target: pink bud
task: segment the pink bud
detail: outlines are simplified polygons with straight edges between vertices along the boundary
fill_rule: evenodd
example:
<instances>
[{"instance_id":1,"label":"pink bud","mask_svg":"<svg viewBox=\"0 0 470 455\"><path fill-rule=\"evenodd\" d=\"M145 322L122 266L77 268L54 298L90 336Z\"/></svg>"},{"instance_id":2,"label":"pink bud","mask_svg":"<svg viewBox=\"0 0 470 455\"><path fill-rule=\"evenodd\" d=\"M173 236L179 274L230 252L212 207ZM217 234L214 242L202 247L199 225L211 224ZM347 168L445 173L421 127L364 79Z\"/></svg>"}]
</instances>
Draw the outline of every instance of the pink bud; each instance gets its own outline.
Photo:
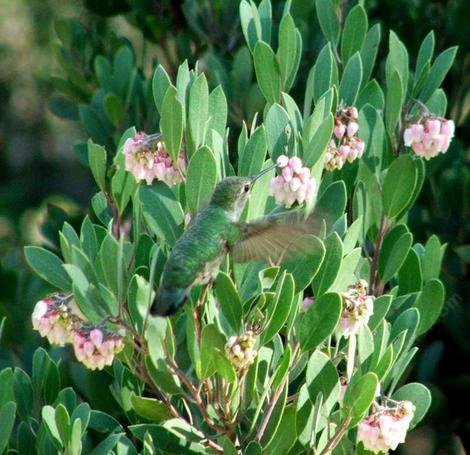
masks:
<instances>
[{"instance_id":1,"label":"pink bud","mask_svg":"<svg viewBox=\"0 0 470 455\"><path fill-rule=\"evenodd\" d=\"M334 135L339 139L340 139L344 136L346 129L345 125L343 123L339 123L341 124L335 126L334 131Z\"/></svg>"},{"instance_id":2,"label":"pink bud","mask_svg":"<svg viewBox=\"0 0 470 455\"><path fill-rule=\"evenodd\" d=\"M363 153L365 148L365 144L359 137L356 141L355 148L357 150L359 157L362 156Z\"/></svg>"},{"instance_id":3,"label":"pink bud","mask_svg":"<svg viewBox=\"0 0 470 455\"><path fill-rule=\"evenodd\" d=\"M452 138L454 136L455 126L454 122L451 120L444 120L441 124L441 134L448 136L450 138Z\"/></svg>"},{"instance_id":4,"label":"pink bud","mask_svg":"<svg viewBox=\"0 0 470 455\"><path fill-rule=\"evenodd\" d=\"M96 347L99 347L103 342L103 333L101 329L96 328L92 330L91 329L89 336L90 339Z\"/></svg>"},{"instance_id":5,"label":"pink bud","mask_svg":"<svg viewBox=\"0 0 470 455\"><path fill-rule=\"evenodd\" d=\"M310 177L311 173L309 168L307 167L302 167L298 174L302 182L307 182Z\"/></svg>"},{"instance_id":6,"label":"pink bud","mask_svg":"<svg viewBox=\"0 0 470 455\"><path fill-rule=\"evenodd\" d=\"M351 148L349 145L341 145L338 150L339 157L346 158L350 152Z\"/></svg>"},{"instance_id":7,"label":"pink bud","mask_svg":"<svg viewBox=\"0 0 470 455\"><path fill-rule=\"evenodd\" d=\"M441 128L441 124L439 120L435 119L431 120L428 120L426 124L426 129L432 138L433 138L439 134Z\"/></svg>"},{"instance_id":8,"label":"pink bud","mask_svg":"<svg viewBox=\"0 0 470 455\"><path fill-rule=\"evenodd\" d=\"M302 161L297 157L293 157L289 159L289 166L295 174L296 173L297 173L301 170L302 166Z\"/></svg>"},{"instance_id":9,"label":"pink bud","mask_svg":"<svg viewBox=\"0 0 470 455\"><path fill-rule=\"evenodd\" d=\"M355 122L350 122L348 125L347 129L347 133L349 137L350 137L354 136L357 132L359 128L359 125Z\"/></svg>"},{"instance_id":10,"label":"pink bud","mask_svg":"<svg viewBox=\"0 0 470 455\"><path fill-rule=\"evenodd\" d=\"M294 176L290 183L290 190L294 192L298 190L301 184L301 182L299 178Z\"/></svg>"},{"instance_id":11,"label":"pink bud","mask_svg":"<svg viewBox=\"0 0 470 455\"><path fill-rule=\"evenodd\" d=\"M314 297L310 296L305 298L302 303L302 311L307 311L310 306L311 306L314 301Z\"/></svg>"},{"instance_id":12,"label":"pink bud","mask_svg":"<svg viewBox=\"0 0 470 455\"><path fill-rule=\"evenodd\" d=\"M289 183L293 176L293 170L290 166L286 166L282 171L282 176L283 176L285 181Z\"/></svg>"},{"instance_id":13,"label":"pink bud","mask_svg":"<svg viewBox=\"0 0 470 455\"><path fill-rule=\"evenodd\" d=\"M287 166L289 162L289 158L285 155L280 155L277 159L277 161L276 162L278 167L283 168Z\"/></svg>"},{"instance_id":14,"label":"pink bud","mask_svg":"<svg viewBox=\"0 0 470 455\"><path fill-rule=\"evenodd\" d=\"M351 106L349 111L351 119L356 120L358 117L358 111L356 107L355 106Z\"/></svg>"}]
</instances>

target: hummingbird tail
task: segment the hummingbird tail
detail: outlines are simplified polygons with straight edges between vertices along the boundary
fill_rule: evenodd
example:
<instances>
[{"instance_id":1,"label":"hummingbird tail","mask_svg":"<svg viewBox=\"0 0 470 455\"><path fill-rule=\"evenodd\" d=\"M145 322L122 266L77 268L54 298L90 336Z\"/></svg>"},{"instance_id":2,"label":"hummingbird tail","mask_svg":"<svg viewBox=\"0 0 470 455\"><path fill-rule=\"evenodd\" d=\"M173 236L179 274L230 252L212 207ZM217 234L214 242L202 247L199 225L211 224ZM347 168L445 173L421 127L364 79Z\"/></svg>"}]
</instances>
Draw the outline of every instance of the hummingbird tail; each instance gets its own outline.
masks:
<instances>
[{"instance_id":1,"label":"hummingbird tail","mask_svg":"<svg viewBox=\"0 0 470 455\"><path fill-rule=\"evenodd\" d=\"M152 315L165 316L170 316L176 313L178 309L182 306L185 300L186 296L185 289L181 288L176 288L168 289L163 287L158 289L157 294L155 298L151 307L150 312Z\"/></svg>"}]
</instances>

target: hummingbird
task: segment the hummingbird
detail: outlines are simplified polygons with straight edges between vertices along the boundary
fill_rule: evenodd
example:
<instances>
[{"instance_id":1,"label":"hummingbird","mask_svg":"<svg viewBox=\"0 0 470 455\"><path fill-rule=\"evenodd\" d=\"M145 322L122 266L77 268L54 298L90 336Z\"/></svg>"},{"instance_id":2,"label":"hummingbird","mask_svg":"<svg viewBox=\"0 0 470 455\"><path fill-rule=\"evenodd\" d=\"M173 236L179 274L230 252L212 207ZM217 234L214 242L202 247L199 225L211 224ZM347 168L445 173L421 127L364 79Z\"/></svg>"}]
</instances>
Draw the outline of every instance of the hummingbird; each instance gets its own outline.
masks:
<instances>
[{"instance_id":1,"label":"hummingbird","mask_svg":"<svg viewBox=\"0 0 470 455\"><path fill-rule=\"evenodd\" d=\"M196 285L208 284L217 276L219 267L227 254L236 262L246 262L252 260L268 260L275 257L297 238L312 231L311 225L298 217L272 215L253 222L240 222L241 215L248 200L254 184L258 178L277 167L273 165L250 177L227 177L218 183L206 207L201 210L175 244L167 260L162 273L161 282L150 310L153 315L169 316L175 313L183 304L191 288Z\"/></svg>"}]
</instances>

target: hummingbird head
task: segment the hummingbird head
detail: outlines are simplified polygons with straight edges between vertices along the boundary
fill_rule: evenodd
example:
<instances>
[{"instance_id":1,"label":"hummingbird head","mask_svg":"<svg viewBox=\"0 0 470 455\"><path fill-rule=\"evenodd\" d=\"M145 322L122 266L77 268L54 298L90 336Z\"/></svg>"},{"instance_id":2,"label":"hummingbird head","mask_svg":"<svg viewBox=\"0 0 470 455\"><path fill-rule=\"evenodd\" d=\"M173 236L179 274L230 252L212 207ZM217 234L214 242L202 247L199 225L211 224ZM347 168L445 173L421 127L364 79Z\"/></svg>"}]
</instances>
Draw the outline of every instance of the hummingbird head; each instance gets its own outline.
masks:
<instances>
[{"instance_id":1,"label":"hummingbird head","mask_svg":"<svg viewBox=\"0 0 470 455\"><path fill-rule=\"evenodd\" d=\"M275 167L275 164L250 177L228 177L221 181L216 187L212 196L210 203L223 208L233 213L233 221L238 221L241 214L251 193L254 182L260 177Z\"/></svg>"}]
</instances>

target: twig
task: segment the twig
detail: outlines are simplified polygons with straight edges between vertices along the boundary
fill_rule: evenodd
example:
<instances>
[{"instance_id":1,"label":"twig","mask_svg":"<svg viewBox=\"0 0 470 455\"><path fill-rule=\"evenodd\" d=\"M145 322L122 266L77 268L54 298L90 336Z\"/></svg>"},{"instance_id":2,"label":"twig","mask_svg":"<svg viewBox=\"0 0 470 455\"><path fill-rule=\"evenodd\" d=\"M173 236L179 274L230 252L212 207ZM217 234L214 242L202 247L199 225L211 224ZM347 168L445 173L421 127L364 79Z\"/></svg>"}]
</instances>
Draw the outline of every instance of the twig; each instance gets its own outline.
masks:
<instances>
[{"instance_id":1,"label":"twig","mask_svg":"<svg viewBox=\"0 0 470 455\"><path fill-rule=\"evenodd\" d=\"M345 419L342 423L333 437L329 439L327 443L324 448L320 454L321 455L327 455L338 443L344 434L351 420L351 416L349 416L345 418Z\"/></svg>"},{"instance_id":2,"label":"twig","mask_svg":"<svg viewBox=\"0 0 470 455\"><path fill-rule=\"evenodd\" d=\"M370 279L369 281L371 289L371 293L375 295L375 291L378 284L378 277L377 270L380 253L384 238L388 230L388 226L387 219L383 214L380 227L375 244L373 256L370 273Z\"/></svg>"},{"instance_id":3,"label":"twig","mask_svg":"<svg viewBox=\"0 0 470 455\"><path fill-rule=\"evenodd\" d=\"M167 359L168 364L173 371L186 386L193 398L194 402L200 411L204 418L207 423L216 431L220 433L227 433L227 428L223 427L219 425L210 417L206 408L196 388L189 378L178 366L172 359Z\"/></svg>"},{"instance_id":4,"label":"twig","mask_svg":"<svg viewBox=\"0 0 470 455\"><path fill-rule=\"evenodd\" d=\"M255 438L258 442L261 441L272 414L276 405L289 377L289 373L287 373L276 390L274 394L268 409L266 413L258 431ZM300 344L298 341L293 350L292 354L292 358L296 357Z\"/></svg>"}]
</instances>

